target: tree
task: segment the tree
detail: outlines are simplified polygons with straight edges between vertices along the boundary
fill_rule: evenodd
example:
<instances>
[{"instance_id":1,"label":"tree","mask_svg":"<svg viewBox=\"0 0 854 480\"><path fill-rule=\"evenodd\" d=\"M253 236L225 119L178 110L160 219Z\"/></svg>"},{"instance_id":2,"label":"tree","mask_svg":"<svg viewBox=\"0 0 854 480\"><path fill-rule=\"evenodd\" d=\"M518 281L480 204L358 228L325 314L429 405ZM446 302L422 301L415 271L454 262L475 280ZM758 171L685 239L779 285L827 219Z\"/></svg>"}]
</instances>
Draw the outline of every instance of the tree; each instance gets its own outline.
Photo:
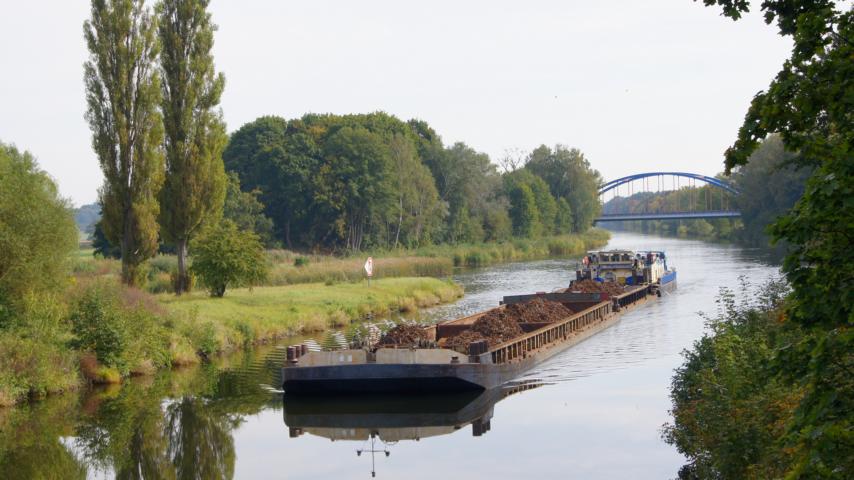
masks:
<instances>
[{"instance_id":1,"label":"tree","mask_svg":"<svg viewBox=\"0 0 854 480\"><path fill-rule=\"evenodd\" d=\"M414 148L409 140L400 134L395 134L389 145L391 164L393 170L397 201L397 222L393 246L395 249L398 245L404 216L404 197L409 197L413 196L413 186L411 179L415 169L418 164L415 155Z\"/></svg>"},{"instance_id":2,"label":"tree","mask_svg":"<svg viewBox=\"0 0 854 480\"><path fill-rule=\"evenodd\" d=\"M767 1L761 3L766 23L776 22L780 34L793 39L792 53L768 88L753 98L735 142L724 154L727 173L737 166L745 164L768 134L779 133L787 150L796 154L793 164L816 169L807 184L803 195L790 212L771 227L772 237L790 243L791 249L784 261L783 270L792 288L785 319L805 330L800 339L787 345L777 353L776 374L804 393L788 426L788 435L779 447L792 454L785 476L792 478L845 478L854 468L854 434L850 415L854 408L854 382L850 373L854 368L854 332L854 251L851 247L854 236L854 151L854 10L827 0ZM704 0L705 5L720 5L725 15L737 19L751 8L748 0Z\"/></svg>"},{"instance_id":3,"label":"tree","mask_svg":"<svg viewBox=\"0 0 854 480\"><path fill-rule=\"evenodd\" d=\"M157 6L159 21L158 33L162 49L160 56L160 69L162 77L162 106L165 137L166 180L160 194L160 216L161 234L164 240L175 245L178 265L175 293L179 295L189 289L187 259L189 242L206 221L215 221L221 215L226 186L222 155L227 139L221 112L217 109L225 82L223 74L215 72L212 53L214 25L208 12L208 0L162 0Z\"/></svg>"},{"instance_id":4,"label":"tree","mask_svg":"<svg viewBox=\"0 0 854 480\"><path fill-rule=\"evenodd\" d=\"M121 259L121 249L111 244L104 233L104 232L100 219L95 225L93 234L92 235L92 245L94 249L93 255L99 255L104 258L108 258Z\"/></svg>"},{"instance_id":5,"label":"tree","mask_svg":"<svg viewBox=\"0 0 854 480\"><path fill-rule=\"evenodd\" d=\"M223 209L223 218L233 221L240 230L252 230L259 236L259 240L268 247L274 245L273 232L273 221L263 213L265 206L258 199L261 193L258 189L247 192L242 191L237 174L230 172L227 176L228 180L226 197Z\"/></svg>"},{"instance_id":6,"label":"tree","mask_svg":"<svg viewBox=\"0 0 854 480\"><path fill-rule=\"evenodd\" d=\"M343 127L330 136L324 146L324 156L326 161L316 174L315 201L323 204L331 211L335 213L336 218L334 226L336 234L348 250L355 251L361 250L369 221L374 214L383 215L393 208L394 194L390 173L390 158L388 149L379 136L363 128Z\"/></svg>"},{"instance_id":7,"label":"tree","mask_svg":"<svg viewBox=\"0 0 854 480\"><path fill-rule=\"evenodd\" d=\"M768 246L767 228L779 218L787 213L803 195L805 184L814 169L807 167L798 167L791 164L794 154L787 152L779 136L772 135L762 143L750 157L749 163L734 170L732 179L741 193L735 198L743 224L743 230L738 233L739 240L746 244L756 246Z\"/></svg>"},{"instance_id":8,"label":"tree","mask_svg":"<svg viewBox=\"0 0 854 480\"><path fill-rule=\"evenodd\" d=\"M572 223L573 221L571 208L566 198L560 197L557 202L557 209L555 217L555 232L559 234L566 234L572 232Z\"/></svg>"},{"instance_id":9,"label":"tree","mask_svg":"<svg viewBox=\"0 0 854 480\"><path fill-rule=\"evenodd\" d=\"M86 117L93 134L92 144L105 178L99 193L99 202L102 207L102 224L105 235L113 244L120 245L122 262L122 280L131 286L138 281L139 265L156 253L158 238L157 217L159 208L157 196L163 181L163 157L160 147L163 135L161 116L157 109L160 99L160 85L155 63L158 52L156 24L142 0L92 0L91 17L84 25L84 35L90 55L84 66L87 107Z\"/></svg>"},{"instance_id":10,"label":"tree","mask_svg":"<svg viewBox=\"0 0 854 480\"><path fill-rule=\"evenodd\" d=\"M502 181L497 169L486 154L478 152L462 142L457 142L446 150L445 154L437 157L433 166L428 164L436 180L440 198L448 203L450 215L449 231L451 234L447 239L452 242L461 241L480 241L484 240L483 221L486 211L502 196ZM465 239L457 238L455 232L470 231ZM464 221L478 224L474 230L467 225L457 225Z\"/></svg>"},{"instance_id":11,"label":"tree","mask_svg":"<svg viewBox=\"0 0 854 480\"><path fill-rule=\"evenodd\" d=\"M514 233L519 236L529 238L536 238L540 234L542 226L540 222L540 214L536 204L536 200L533 192L528 184L524 183L519 183L510 192L510 199L511 203L510 216L513 222Z\"/></svg>"},{"instance_id":12,"label":"tree","mask_svg":"<svg viewBox=\"0 0 854 480\"><path fill-rule=\"evenodd\" d=\"M57 288L68 274L69 255L77 245L77 231L68 202L60 197L56 185L48 175L40 169L36 160L29 152L20 152L13 146L6 145L0 142L0 327L22 308L25 296L44 292Z\"/></svg>"},{"instance_id":13,"label":"tree","mask_svg":"<svg viewBox=\"0 0 854 480\"><path fill-rule=\"evenodd\" d=\"M222 220L220 223L206 230L193 243L193 264L191 269L209 289L212 297L223 297L227 287L249 286L256 285L264 280L267 274L267 266L263 248L256 234L252 231L238 230L237 225L229 220Z\"/></svg>"},{"instance_id":14,"label":"tree","mask_svg":"<svg viewBox=\"0 0 854 480\"><path fill-rule=\"evenodd\" d=\"M231 136L223 156L227 170L237 173L243 189L261 191L259 199L265 206L265 214L274 221L277 236L285 241L286 247L293 249L300 239L293 238L292 231L302 228L301 234L309 237L311 229L317 227L301 224L313 204L312 200L310 175L316 171L321 161L321 152L316 139L301 121L289 122L279 117L266 116L244 125ZM314 220L321 221L318 215L312 215Z\"/></svg>"},{"instance_id":15,"label":"tree","mask_svg":"<svg viewBox=\"0 0 854 480\"><path fill-rule=\"evenodd\" d=\"M557 211L557 203L551 193L548 185L540 178L527 169L520 169L504 175L505 187L510 198L511 206L511 215L514 219L514 225L518 228L520 219L516 216L528 207L517 205L518 201L526 201L525 195L519 195L518 188L524 184L532 192L537 212L537 224L531 232L534 236L554 234Z\"/></svg>"},{"instance_id":16,"label":"tree","mask_svg":"<svg viewBox=\"0 0 854 480\"><path fill-rule=\"evenodd\" d=\"M555 197L566 199L570 205L573 217L573 231L584 232L591 226L593 221L599 213L600 209L598 198L598 189L602 179L599 172L591 168L590 163L578 149L571 149L557 144L553 150L543 144L532 152L526 164L525 168L544 180Z\"/></svg>"}]
</instances>

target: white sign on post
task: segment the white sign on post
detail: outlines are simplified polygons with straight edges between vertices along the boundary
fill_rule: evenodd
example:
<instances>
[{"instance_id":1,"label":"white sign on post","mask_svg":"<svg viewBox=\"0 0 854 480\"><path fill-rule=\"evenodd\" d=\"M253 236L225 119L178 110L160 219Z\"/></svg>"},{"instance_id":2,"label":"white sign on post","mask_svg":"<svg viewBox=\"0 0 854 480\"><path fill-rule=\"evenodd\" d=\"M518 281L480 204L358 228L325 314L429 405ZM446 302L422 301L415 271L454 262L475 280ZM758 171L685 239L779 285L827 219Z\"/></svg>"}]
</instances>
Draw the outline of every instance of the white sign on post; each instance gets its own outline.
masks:
<instances>
[{"instance_id":1,"label":"white sign on post","mask_svg":"<svg viewBox=\"0 0 854 480\"><path fill-rule=\"evenodd\" d=\"M364 266L364 268L366 272L368 277L371 277L373 273L373 261L372 257L368 257L368 258Z\"/></svg>"}]
</instances>

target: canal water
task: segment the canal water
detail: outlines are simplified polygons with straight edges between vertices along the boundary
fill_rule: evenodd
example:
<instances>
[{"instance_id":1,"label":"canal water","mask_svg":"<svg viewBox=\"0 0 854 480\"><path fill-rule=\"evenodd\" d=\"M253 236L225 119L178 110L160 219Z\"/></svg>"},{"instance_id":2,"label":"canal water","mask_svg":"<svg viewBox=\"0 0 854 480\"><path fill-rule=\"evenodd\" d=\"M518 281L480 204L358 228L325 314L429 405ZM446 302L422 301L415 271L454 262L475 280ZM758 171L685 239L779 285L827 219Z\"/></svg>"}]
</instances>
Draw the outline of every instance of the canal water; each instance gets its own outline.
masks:
<instances>
[{"instance_id":1,"label":"canal water","mask_svg":"<svg viewBox=\"0 0 854 480\"><path fill-rule=\"evenodd\" d=\"M680 352L702 335L705 322L698 312L715 313L719 288L732 286L738 295L750 296L752 287L739 287L738 276L745 276L755 287L777 275L777 268L766 263L763 252L729 245L620 232L615 234L607 248L666 250L670 264L678 269L678 290L628 312L615 325L549 360L501 391L484 394L336 402L291 400L277 390L282 348L269 347L222 359L213 364L133 380L122 386L56 397L19 408L0 410L0 478L253 478L328 479L377 478L399 479L472 478L513 479L524 478L553 479L673 478L685 459L660 439L661 426L668 421L668 390L672 372L681 362ZM512 263L460 272L454 278L467 289L464 299L420 314L434 320L457 317L494 306L503 295L550 290L568 285L578 259Z\"/></svg>"}]
</instances>

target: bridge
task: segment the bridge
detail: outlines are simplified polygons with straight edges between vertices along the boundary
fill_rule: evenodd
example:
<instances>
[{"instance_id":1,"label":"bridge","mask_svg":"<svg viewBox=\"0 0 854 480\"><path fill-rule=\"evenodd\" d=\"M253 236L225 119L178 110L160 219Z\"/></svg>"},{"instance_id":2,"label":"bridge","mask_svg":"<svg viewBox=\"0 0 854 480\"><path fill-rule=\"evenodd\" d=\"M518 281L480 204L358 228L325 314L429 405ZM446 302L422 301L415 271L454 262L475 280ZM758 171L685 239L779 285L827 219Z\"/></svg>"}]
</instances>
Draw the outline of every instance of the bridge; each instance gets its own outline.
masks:
<instances>
[{"instance_id":1,"label":"bridge","mask_svg":"<svg viewBox=\"0 0 854 480\"><path fill-rule=\"evenodd\" d=\"M607 182L599 188L599 198L603 208L602 213L593 223L616 221L661 220L740 218L740 212L733 207L733 197L740 193L732 184L716 178L688 172L646 172L627 176Z\"/></svg>"}]
</instances>

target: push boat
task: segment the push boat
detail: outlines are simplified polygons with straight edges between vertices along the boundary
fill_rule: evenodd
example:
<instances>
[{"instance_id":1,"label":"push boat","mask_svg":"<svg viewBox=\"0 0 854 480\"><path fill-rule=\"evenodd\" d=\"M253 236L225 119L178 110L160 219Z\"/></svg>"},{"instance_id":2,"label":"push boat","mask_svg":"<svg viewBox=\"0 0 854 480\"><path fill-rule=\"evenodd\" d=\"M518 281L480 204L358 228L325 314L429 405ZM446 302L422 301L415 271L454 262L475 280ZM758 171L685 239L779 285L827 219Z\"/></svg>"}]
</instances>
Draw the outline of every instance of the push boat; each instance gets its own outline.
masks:
<instances>
[{"instance_id":1,"label":"push boat","mask_svg":"<svg viewBox=\"0 0 854 480\"><path fill-rule=\"evenodd\" d=\"M282 369L283 389L287 395L412 394L490 390L507 383L538 364L616 323L622 314L674 288L676 284L676 272L667 268L664 252L637 252L625 250L587 252L576 272L576 279L566 288L553 291L503 297L498 307L468 316L423 327L426 341L413 346L375 345L359 348L311 349L306 344L287 346L287 362ZM469 330L483 316L517 304L526 304L537 299L549 302L558 302L574 312L556 321L527 321L518 323L522 334L493 345L484 340L474 341L467 345L467 353L439 346L446 340ZM592 292L590 286L598 285L613 287Z\"/></svg>"},{"instance_id":2,"label":"push boat","mask_svg":"<svg viewBox=\"0 0 854 480\"><path fill-rule=\"evenodd\" d=\"M677 275L675 268L668 268L665 252L657 251L609 250L611 251L592 251L582 258L581 267L576 267L576 279L580 281L586 279L592 279L598 282L610 281L622 285L649 285L653 293L658 294L662 291L669 292L675 288Z\"/></svg>"}]
</instances>

